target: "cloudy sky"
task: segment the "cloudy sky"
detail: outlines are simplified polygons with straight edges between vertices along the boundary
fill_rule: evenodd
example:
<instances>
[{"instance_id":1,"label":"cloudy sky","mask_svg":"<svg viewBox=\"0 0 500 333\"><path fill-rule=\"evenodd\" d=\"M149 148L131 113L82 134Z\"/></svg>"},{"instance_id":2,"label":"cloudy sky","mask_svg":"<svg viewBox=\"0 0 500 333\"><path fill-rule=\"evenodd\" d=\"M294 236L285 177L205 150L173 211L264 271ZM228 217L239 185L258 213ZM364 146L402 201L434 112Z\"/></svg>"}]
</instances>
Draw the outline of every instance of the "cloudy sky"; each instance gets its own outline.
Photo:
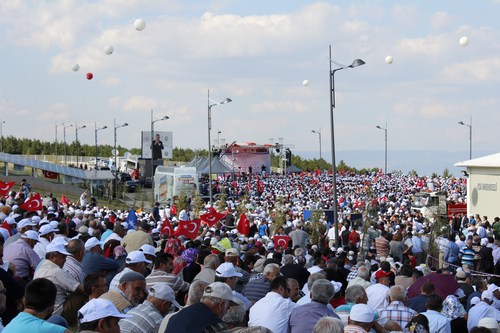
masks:
<instances>
[{"instance_id":1,"label":"cloudy sky","mask_svg":"<svg viewBox=\"0 0 500 333\"><path fill-rule=\"evenodd\" d=\"M169 0L7 0L0 3L0 118L5 121L2 134L54 141L55 123L86 125L78 134L82 143L94 144L94 123L111 128L99 133L99 142L113 144L113 118L131 125L119 130L119 144L128 147L140 147L140 131L150 129L150 109L159 118L167 114L171 120L156 123L156 130L174 131L174 146L200 148L207 147L207 89L215 102L229 96L234 102L213 108L213 139L219 129L225 141L267 143L281 138L297 151L318 151L318 136L310 132L321 129L324 157L329 158L330 132L328 49L332 44L333 60L347 65L357 58L363 59L367 65L336 72L335 138L338 151L383 149L385 133L374 126L388 124L389 150L419 150L428 149L466 152L468 157L468 128L456 122L473 120L473 150L498 151L500 114L499 82L500 78L500 0L468 1L359 1L221 0L217 1ZM145 19L146 27L143 31L134 30L134 20ZM75 139L74 127L66 130L67 142ZM114 46L113 54L105 55L105 45ZM468 37L468 46L459 45L462 36ZM386 56L393 56L393 64L385 63ZM85 78L89 71L95 76L91 81ZM73 64L79 64L80 71L72 71ZM59 137L62 141L62 129L59 125Z\"/></svg>"}]
</instances>

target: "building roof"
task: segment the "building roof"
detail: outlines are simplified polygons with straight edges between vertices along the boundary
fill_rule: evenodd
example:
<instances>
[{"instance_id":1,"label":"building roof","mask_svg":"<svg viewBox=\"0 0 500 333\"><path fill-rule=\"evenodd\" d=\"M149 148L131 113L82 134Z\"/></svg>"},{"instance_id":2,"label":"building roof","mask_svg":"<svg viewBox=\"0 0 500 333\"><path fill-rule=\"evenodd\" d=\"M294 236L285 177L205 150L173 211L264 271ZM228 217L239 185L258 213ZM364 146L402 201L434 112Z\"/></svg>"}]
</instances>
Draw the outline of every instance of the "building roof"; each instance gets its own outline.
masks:
<instances>
[{"instance_id":1,"label":"building roof","mask_svg":"<svg viewBox=\"0 0 500 333\"><path fill-rule=\"evenodd\" d=\"M473 159L456 163L455 166L460 167L480 167L489 168L487 167L495 168L500 167L500 153L495 153L497 154L493 154Z\"/></svg>"}]
</instances>

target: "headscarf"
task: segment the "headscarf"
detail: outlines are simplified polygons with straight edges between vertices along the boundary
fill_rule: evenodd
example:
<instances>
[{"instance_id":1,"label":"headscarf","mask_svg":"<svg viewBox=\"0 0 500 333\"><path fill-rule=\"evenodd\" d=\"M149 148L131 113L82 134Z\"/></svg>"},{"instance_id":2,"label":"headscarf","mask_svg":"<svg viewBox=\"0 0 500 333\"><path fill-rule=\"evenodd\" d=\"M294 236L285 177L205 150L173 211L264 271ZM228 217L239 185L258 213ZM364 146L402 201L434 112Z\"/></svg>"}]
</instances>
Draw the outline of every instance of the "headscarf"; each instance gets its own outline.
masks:
<instances>
[{"instance_id":1,"label":"headscarf","mask_svg":"<svg viewBox=\"0 0 500 333\"><path fill-rule=\"evenodd\" d=\"M428 319L425 315L421 314L416 314L412 319L406 326L406 328L402 331L405 333L428 333L430 332Z\"/></svg>"},{"instance_id":2,"label":"headscarf","mask_svg":"<svg viewBox=\"0 0 500 333\"><path fill-rule=\"evenodd\" d=\"M442 314L444 314L450 321L460 317L463 317L466 313L466 312L462 305L459 301L457 297L453 295L450 295L446 297L446 298L443 302Z\"/></svg>"},{"instance_id":3,"label":"headscarf","mask_svg":"<svg viewBox=\"0 0 500 333\"><path fill-rule=\"evenodd\" d=\"M186 262L186 266L188 266L193 262L195 261L199 251L197 248L188 248L182 252L181 256L184 260Z\"/></svg>"}]
</instances>

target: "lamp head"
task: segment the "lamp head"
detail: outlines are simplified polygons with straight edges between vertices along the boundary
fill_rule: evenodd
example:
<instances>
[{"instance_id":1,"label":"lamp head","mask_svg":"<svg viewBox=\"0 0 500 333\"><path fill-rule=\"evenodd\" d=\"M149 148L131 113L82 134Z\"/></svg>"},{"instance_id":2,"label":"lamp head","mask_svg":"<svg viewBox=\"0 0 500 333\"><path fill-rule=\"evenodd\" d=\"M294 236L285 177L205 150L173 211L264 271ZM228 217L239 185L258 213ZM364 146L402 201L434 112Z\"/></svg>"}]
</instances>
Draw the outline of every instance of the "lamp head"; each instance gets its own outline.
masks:
<instances>
[{"instance_id":1,"label":"lamp head","mask_svg":"<svg viewBox=\"0 0 500 333\"><path fill-rule=\"evenodd\" d=\"M104 126L100 129L107 129L107 126Z\"/></svg>"},{"instance_id":2,"label":"lamp head","mask_svg":"<svg viewBox=\"0 0 500 333\"><path fill-rule=\"evenodd\" d=\"M164 117L160 119L162 120L168 120L169 118L169 116L164 116Z\"/></svg>"},{"instance_id":3,"label":"lamp head","mask_svg":"<svg viewBox=\"0 0 500 333\"><path fill-rule=\"evenodd\" d=\"M378 125L377 124L376 128L381 129L383 129Z\"/></svg>"},{"instance_id":4,"label":"lamp head","mask_svg":"<svg viewBox=\"0 0 500 333\"><path fill-rule=\"evenodd\" d=\"M365 63L363 60L359 59L355 59L351 65L349 67L353 68L356 67L366 64Z\"/></svg>"},{"instance_id":5,"label":"lamp head","mask_svg":"<svg viewBox=\"0 0 500 333\"><path fill-rule=\"evenodd\" d=\"M127 123L125 123L121 126L124 127L130 125Z\"/></svg>"},{"instance_id":6,"label":"lamp head","mask_svg":"<svg viewBox=\"0 0 500 333\"><path fill-rule=\"evenodd\" d=\"M464 121L459 121L458 124L462 125L466 125L462 122Z\"/></svg>"},{"instance_id":7,"label":"lamp head","mask_svg":"<svg viewBox=\"0 0 500 333\"><path fill-rule=\"evenodd\" d=\"M219 103L220 104L226 104L230 102L231 102L233 101L229 98L226 98Z\"/></svg>"},{"instance_id":8,"label":"lamp head","mask_svg":"<svg viewBox=\"0 0 500 333\"><path fill-rule=\"evenodd\" d=\"M316 131L315 130L311 130L312 133L316 133Z\"/></svg>"},{"instance_id":9,"label":"lamp head","mask_svg":"<svg viewBox=\"0 0 500 333\"><path fill-rule=\"evenodd\" d=\"M86 125L84 125L79 128L83 129L81 128L86 128Z\"/></svg>"}]
</instances>

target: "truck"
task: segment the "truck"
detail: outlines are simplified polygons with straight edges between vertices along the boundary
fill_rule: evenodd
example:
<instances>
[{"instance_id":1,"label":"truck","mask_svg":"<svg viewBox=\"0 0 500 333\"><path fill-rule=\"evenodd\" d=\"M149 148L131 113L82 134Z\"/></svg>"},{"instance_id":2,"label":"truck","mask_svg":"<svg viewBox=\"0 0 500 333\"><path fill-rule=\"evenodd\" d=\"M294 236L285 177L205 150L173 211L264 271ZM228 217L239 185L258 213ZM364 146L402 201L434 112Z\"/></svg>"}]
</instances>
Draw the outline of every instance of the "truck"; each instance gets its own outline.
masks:
<instances>
[{"instance_id":1,"label":"truck","mask_svg":"<svg viewBox=\"0 0 500 333\"><path fill-rule=\"evenodd\" d=\"M188 197L194 198L199 192L199 184L196 169L195 167L173 167L157 166L154 177L154 199L161 204L164 204L173 200L173 198L182 194Z\"/></svg>"},{"instance_id":2,"label":"truck","mask_svg":"<svg viewBox=\"0 0 500 333\"><path fill-rule=\"evenodd\" d=\"M445 192L420 192L413 195L412 200L411 210L421 212L422 216L427 219L430 219L435 216L447 217L450 218L454 214L458 214L462 213L467 214L467 207L466 203L453 203L446 200L447 196Z\"/></svg>"}]
</instances>

